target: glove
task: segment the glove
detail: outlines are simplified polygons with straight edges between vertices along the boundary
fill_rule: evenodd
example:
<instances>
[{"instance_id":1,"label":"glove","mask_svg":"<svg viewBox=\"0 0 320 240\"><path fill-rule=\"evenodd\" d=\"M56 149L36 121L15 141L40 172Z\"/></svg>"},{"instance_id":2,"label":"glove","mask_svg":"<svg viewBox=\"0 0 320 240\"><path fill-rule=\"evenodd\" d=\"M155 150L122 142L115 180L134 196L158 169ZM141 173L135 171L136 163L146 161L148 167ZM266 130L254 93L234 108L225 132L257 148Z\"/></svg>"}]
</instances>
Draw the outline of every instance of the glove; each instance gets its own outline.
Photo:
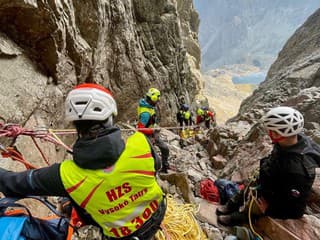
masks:
<instances>
[{"instance_id":1,"label":"glove","mask_svg":"<svg viewBox=\"0 0 320 240\"><path fill-rule=\"evenodd\" d=\"M155 128L154 131L155 134L159 134L161 130L160 128Z\"/></svg>"},{"instance_id":2,"label":"glove","mask_svg":"<svg viewBox=\"0 0 320 240\"><path fill-rule=\"evenodd\" d=\"M158 124L154 124L153 127L153 131L156 135L157 134L159 133L161 129L159 125Z\"/></svg>"}]
</instances>

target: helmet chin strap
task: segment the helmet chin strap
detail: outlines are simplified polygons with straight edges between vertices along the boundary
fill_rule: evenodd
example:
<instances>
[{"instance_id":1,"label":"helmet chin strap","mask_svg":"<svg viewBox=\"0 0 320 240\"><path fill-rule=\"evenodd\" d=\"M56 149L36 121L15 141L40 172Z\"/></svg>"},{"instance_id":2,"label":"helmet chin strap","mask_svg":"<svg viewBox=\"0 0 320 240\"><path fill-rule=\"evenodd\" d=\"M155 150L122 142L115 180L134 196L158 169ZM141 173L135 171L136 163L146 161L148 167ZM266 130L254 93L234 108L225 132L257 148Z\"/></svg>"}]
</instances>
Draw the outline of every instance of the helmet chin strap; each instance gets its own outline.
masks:
<instances>
[{"instance_id":1,"label":"helmet chin strap","mask_svg":"<svg viewBox=\"0 0 320 240\"><path fill-rule=\"evenodd\" d=\"M149 104L153 106L157 106L156 105L158 101L155 102L151 100L151 98L147 96L146 99Z\"/></svg>"},{"instance_id":2,"label":"helmet chin strap","mask_svg":"<svg viewBox=\"0 0 320 240\"><path fill-rule=\"evenodd\" d=\"M102 129L109 128L113 126L113 116L111 115L110 117L103 121L98 124L94 125L91 129L93 130L93 132L98 130L98 131Z\"/></svg>"},{"instance_id":3,"label":"helmet chin strap","mask_svg":"<svg viewBox=\"0 0 320 240\"><path fill-rule=\"evenodd\" d=\"M74 124L77 130L78 134L78 138L93 138L97 137L100 133L106 129L111 128L113 125L113 116L111 115L110 117L103 121L92 120L80 121L79 120L74 122Z\"/></svg>"},{"instance_id":4,"label":"helmet chin strap","mask_svg":"<svg viewBox=\"0 0 320 240\"><path fill-rule=\"evenodd\" d=\"M268 131L268 134L273 144L277 143L283 140L284 139L286 138L283 136L277 137L277 138L273 136L272 131Z\"/></svg>"},{"instance_id":5,"label":"helmet chin strap","mask_svg":"<svg viewBox=\"0 0 320 240\"><path fill-rule=\"evenodd\" d=\"M113 126L113 115L109 116L109 117L104 125L106 128L109 128Z\"/></svg>"}]
</instances>

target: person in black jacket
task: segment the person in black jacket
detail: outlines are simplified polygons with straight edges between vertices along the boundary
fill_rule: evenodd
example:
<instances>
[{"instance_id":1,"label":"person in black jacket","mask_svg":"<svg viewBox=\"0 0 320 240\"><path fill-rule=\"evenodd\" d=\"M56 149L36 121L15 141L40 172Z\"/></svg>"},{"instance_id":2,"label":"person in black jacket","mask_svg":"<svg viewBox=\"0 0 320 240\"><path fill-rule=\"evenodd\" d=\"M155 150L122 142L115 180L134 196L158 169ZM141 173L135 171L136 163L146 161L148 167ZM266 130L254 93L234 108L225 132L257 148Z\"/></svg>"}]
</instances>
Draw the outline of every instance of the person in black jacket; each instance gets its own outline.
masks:
<instances>
[{"instance_id":1,"label":"person in black jacket","mask_svg":"<svg viewBox=\"0 0 320 240\"><path fill-rule=\"evenodd\" d=\"M189 106L186 104L182 104L179 109L178 113L177 114L177 120L180 126L180 127L187 126L191 126L193 123L193 117L192 113L189 109Z\"/></svg>"},{"instance_id":2,"label":"person in black jacket","mask_svg":"<svg viewBox=\"0 0 320 240\"><path fill-rule=\"evenodd\" d=\"M29 195L69 197L85 223L94 225L99 227L107 240L114 240L151 239L158 230L165 213L165 206L163 193L155 178L156 173L161 167L161 162L152 147L148 139L142 133L136 132L128 138L126 143L122 140L120 130L113 125L113 118L117 111L116 103L110 92L100 84L86 83L77 86L69 92L66 101L66 119L74 124L79 137L73 147L73 160L66 160L61 163L52 165L48 167L16 173L0 168L0 191L8 197L21 197Z\"/></svg>"},{"instance_id":3,"label":"person in black jacket","mask_svg":"<svg viewBox=\"0 0 320 240\"><path fill-rule=\"evenodd\" d=\"M298 111L290 107L275 107L270 110L262 119L274 146L273 150L269 156L260 160L260 165L259 176L257 181L258 189L258 195L257 204L263 214L274 218L287 219L296 219L302 217L305 211L307 199L314 181L316 164L315 157L320 157L320 153L316 151L314 147L317 144L300 132L303 130L304 120L302 114ZM224 206L217 208L218 222L224 225L236 225L246 221L246 213L239 214L238 210L242 202L243 196L241 192L233 198Z\"/></svg>"}]
</instances>

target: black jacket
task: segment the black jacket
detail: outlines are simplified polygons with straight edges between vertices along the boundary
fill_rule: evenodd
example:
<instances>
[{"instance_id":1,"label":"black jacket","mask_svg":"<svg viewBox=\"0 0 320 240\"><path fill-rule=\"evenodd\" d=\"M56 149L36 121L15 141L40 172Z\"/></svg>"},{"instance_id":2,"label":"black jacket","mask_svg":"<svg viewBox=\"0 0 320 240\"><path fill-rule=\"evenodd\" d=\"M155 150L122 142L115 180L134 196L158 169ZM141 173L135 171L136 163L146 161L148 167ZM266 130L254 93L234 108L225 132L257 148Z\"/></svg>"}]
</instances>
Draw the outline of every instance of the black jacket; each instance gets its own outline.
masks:
<instances>
[{"instance_id":1,"label":"black jacket","mask_svg":"<svg viewBox=\"0 0 320 240\"><path fill-rule=\"evenodd\" d=\"M315 176L315 170L316 166L313 158L314 150L312 144L316 144L302 134L298 134L298 143L285 149L276 143L271 154L260 161L260 174L259 178L260 188L260 194L265 198L269 205L266 211L266 215L276 218L286 219L289 218L299 218L304 214L307 198L310 192Z\"/></svg>"},{"instance_id":2,"label":"black jacket","mask_svg":"<svg viewBox=\"0 0 320 240\"><path fill-rule=\"evenodd\" d=\"M54 164L48 167L33 170L29 170L22 172L13 172L0 168L0 191L7 196L14 197L23 197L28 195L47 196L64 196L68 197L68 194L64 188L60 175L60 164ZM110 128L104 130L97 138L91 139L79 138L73 148L73 158L77 165L83 168L90 169L101 169L110 166L116 162L125 148L125 144L121 137L120 130L117 128ZM157 171L161 168L161 163L159 158L154 151L150 144L153 156L155 159L155 167Z\"/></svg>"}]
</instances>

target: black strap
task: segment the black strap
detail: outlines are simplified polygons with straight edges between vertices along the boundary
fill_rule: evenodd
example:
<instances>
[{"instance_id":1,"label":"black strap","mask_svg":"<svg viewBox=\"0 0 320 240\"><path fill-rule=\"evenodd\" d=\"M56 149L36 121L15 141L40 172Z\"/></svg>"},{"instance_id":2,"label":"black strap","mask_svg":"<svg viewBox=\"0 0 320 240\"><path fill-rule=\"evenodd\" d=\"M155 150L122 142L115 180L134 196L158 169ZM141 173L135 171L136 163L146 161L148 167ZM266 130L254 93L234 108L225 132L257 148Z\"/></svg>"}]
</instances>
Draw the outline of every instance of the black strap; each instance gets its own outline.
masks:
<instances>
[{"instance_id":1,"label":"black strap","mask_svg":"<svg viewBox=\"0 0 320 240\"><path fill-rule=\"evenodd\" d=\"M6 198L8 197L0 199L0 215L3 216L8 207L16 207L25 209L30 217L32 217L32 215L29 209L25 206L19 203L17 203L15 202L21 199L19 198Z\"/></svg>"},{"instance_id":2,"label":"black strap","mask_svg":"<svg viewBox=\"0 0 320 240\"><path fill-rule=\"evenodd\" d=\"M56 210L56 206L49 201L48 201L46 197L32 196L28 196L24 198L27 198L34 199L42 203L50 210L56 215L60 217L64 217L60 212Z\"/></svg>"},{"instance_id":3,"label":"black strap","mask_svg":"<svg viewBox=\"0 0 320 240\"><path fill-rule=\"evenodd\" d=\"M62 218L66 218L60 212L56 210L56 206L50 202L44 197L32 196L27 196L25 197L20 197L22 198L16 197L5 197L0 199L0 215L4 215L4 214L8 207L17 207L25 209L30 217L32 218L33 217L29 209L25 206L22 204L16 202L23 199L34 199L40 202L44 205L57 216ZM66 220L69 222L67 218Z\"/></svg>"}]
</instances>

